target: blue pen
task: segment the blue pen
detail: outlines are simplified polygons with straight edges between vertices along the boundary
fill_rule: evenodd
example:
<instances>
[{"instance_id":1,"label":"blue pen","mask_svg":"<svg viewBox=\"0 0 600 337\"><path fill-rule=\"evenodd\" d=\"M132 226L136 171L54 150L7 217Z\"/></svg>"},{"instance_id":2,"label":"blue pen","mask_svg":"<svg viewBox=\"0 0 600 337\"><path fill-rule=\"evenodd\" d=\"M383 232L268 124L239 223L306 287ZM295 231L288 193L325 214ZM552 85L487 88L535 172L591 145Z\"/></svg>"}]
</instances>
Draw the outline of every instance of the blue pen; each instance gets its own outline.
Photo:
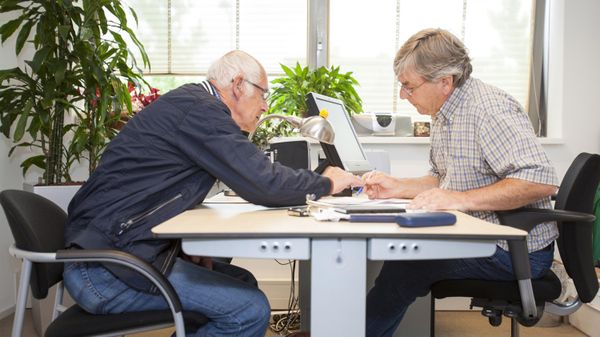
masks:
<instances>
[{"instance_id":1,"label":"blue pen","mask_svg":"<svg viewBox=\"0 0 600 337\"><path fill-rule=\"evenodd\" d=\"M355 196L357 196L361 194L363 192L364 186L360 186L362 187L359 187L355 194Z\"/></svg>"},{"instance_id":2,"label":"blue pen","mask_svg":"<svg viewBox=\"0 0 600 337\"><path fill-rule=\"evenodd\" d=\"M360 195L363 191L364 189L364 185L360 187L359 188L356 192L355 195L356 196ZM374 175L375 170L368 172L368 177L370 177L373 173Z\"/></svg>"}]
</instances>

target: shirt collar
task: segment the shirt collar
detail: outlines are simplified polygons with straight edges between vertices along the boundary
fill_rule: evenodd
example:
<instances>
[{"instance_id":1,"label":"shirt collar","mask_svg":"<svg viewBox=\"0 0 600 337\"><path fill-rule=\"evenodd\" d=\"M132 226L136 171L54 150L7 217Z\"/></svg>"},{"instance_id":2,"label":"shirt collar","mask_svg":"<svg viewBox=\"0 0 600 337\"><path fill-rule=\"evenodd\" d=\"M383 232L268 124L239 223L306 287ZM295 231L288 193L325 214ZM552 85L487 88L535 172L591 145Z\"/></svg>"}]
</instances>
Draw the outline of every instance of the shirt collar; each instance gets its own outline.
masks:
<instances>
[{"instance_id":1,"label":"shirt collar","mask_svg":"<svg viewBox=\"0 0 600 337\"><path fill-rule=\"evenodd\" d=\"M439 112L436 114L436 118L438 118L441 120L449 120L460 105L464 100L464 98L472 84L472 78L468 78L462 86L454 88L453 92L451 94L441 107Z\"/></svg>"},{"instance_id":2,"label":"shirt collar","mask_svg":"<svg viewBox=\"0 0 600 337\"><path fill-rule=\"evenodd\" d=\"M221 100L221 97L217 89L209 80L205 80L205 81L200 82L200 85L209 93L218 99Z\"/></svg>"}]
</instances>

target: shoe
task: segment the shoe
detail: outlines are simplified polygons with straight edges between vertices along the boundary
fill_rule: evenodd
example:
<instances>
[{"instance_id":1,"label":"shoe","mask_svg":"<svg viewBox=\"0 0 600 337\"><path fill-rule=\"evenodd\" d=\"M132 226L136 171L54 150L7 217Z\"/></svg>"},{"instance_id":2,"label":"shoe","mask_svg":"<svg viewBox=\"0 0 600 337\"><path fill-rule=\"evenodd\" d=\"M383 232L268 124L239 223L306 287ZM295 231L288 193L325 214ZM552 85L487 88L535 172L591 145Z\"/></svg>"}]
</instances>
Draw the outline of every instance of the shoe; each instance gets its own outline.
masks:
<instances>
[{"instance_id":1,"label":"shoe","mask_svg":"<svg viewBox=\"0 0 600 337\"><path fill-rule=\"evenodd\" d=\"M287 335L286 337L310 337L310 332L306 332L300 331L299 332L295 332Z\"/></svg>"}]
</instances>

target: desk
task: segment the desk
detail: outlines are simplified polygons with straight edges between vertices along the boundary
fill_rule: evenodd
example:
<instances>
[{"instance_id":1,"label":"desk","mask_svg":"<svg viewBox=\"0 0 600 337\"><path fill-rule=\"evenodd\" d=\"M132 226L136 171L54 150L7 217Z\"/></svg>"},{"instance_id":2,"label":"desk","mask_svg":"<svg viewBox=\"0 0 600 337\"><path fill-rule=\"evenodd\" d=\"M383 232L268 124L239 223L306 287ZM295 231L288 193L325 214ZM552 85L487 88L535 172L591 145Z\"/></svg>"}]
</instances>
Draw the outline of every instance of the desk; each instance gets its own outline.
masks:
<instances>
[{"instance_id":1,"label":"desk","mask_svg":"<svg viewBox=\"0 0 600 337\"><path fill-rule=\"evenodd\" d=\"M492 224L459 212L452 212L458 217L455 226L411 228L402 228L393 223L318 222L311 217L289 217L285 209L270 209L251 204L204 204L192 210L187 211L153 228L153 232L157 238L181 238L184 252L194 255L254 258L311 260L311 304L310 317L311 337L335 336L354 337L364 336L366 303L366 260L416 260L491 256L494 252L496 239L525 240L526 232L518 229Z\"/></svg>"}]
</instances>

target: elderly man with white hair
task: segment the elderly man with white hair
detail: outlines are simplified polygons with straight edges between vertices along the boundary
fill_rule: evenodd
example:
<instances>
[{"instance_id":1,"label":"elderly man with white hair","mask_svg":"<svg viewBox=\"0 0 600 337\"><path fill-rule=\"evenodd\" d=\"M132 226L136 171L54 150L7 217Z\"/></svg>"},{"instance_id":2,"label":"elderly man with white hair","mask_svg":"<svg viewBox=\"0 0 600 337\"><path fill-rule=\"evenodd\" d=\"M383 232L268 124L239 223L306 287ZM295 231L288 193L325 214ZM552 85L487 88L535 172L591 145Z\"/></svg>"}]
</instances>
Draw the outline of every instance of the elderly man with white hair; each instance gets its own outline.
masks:
<instances>
[{"instance_id":1,"label":"elderly man with white hair","mask_svg":"<svg viewBox=\"0 0 600 337\"><path fill-rule=\"evenodd\" d=\"M350 186L362 185L361 179L338 168L329 168L321 175L308 170L295 170L270 161L262 152L247 139L247 133L254 131L261 114L267 110L268 85L265 70L255 58L241 51L232 51L217 60L208 70L207 81L197 84L186 84L162 96L135 116L109 144L97 168L75 196L69 206L69 217L65 232L66 245L73 249L117 249L129 252L152 264L165 274L179 295L184 310L202 313L210 319L209 323L196 331L188 331L188 336L264 336L270 315L269 305L251 273L241 268L202 257L191 257L181 253L179 240L154 239L150 228L201 203L218 178L249 202L267 206L282 206L303 204L308 193L319 197L338 192ZM167 309L167 304L146 280L135 273L112 265L93 263L72 263L65 266L64 284L77 303L87 311L98 314Z\"/></svg>"}]
</instances>

